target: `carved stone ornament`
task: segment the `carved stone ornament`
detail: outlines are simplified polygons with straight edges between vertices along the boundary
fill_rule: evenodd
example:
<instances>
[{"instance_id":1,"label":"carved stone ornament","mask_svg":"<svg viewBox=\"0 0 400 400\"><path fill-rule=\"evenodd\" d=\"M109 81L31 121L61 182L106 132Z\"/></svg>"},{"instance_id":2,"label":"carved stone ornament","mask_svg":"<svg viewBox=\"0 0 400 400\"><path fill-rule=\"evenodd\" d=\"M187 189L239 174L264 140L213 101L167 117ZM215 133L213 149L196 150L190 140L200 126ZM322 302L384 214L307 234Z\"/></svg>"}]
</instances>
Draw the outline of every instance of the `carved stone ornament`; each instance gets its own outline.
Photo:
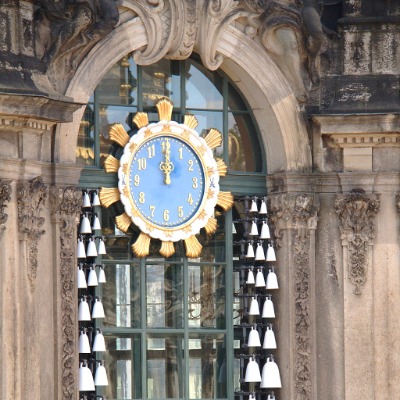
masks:
<instances>
[{"instance_id":1,"label":"carved stone ornament","mask_svg":"<svg viewBox=\"0 0 400 400\"><path fill-rule=\"evenodd\" d=\"M77 387L76 376L76 365L77 363L75 351L76 347L76 334L77 330L76 315L77 304L76 303L75 275L76 259L75 253L76 231L82 204L82 191L74 187L70 187L62 188L52 187L50 200L52 209L56 216L60 231L60 259L61 315L62 337L62 400L72 400L76 398Z\"/></svg>"},{"instance_id":2,"label":"carved stone ornament","mask_svg":"<svg viewBox=\"0 0 400 400\"><path fill-rule=\"evenodd\" d=\"M284 232L290 230L291 246L295 267L294 275L295 279L294 295L295 307L295 346L296 350L295 363L295 387L296 393L294 397L297 400L310 400L312 396L312 373L311 318L310 314L311 290L310 241L310 231L316 229L319 209L319 198L315 195L302 194L298 195L282 194L278 195L269 195L270 220L274 227L277 248L281 247Z\"/></svg>"},{"instance_id":3,"label":"carved stone ornament","mask_svg":"<svg viewBox=\"0 0 400 400\"><path fill-rule=\"evenodd\" d=\"M18 226L19 232L23 235L23 239L27 240L28 249L27 250L28 276L31 287L33 287L36 278L38 265L37 254L38 256L38 242L40 238L46 231L42 228L46 218L39 216L47 199L48 191L48 186L44 184L41 177L37 177L28 182L24 182L18 186L17 195L18 221Z\"/></svg>"},{"instance_id":4,"label":"carved stone ornament","mask_svg":"<svg viewBox=\"0 0 400 400\"><path fill-rule=\"evenodd\" d=\"M4 203L11 200L11 185L0 181L0 235L5 229L5 224L9 216L5 213L4 209L8 206Z\"/></svg>"},{"instance_id":5,"label":"carved stone ornament","mask_svg":"<svg viewBox=\"0 0 400 400\"><path fill-rule=\"evenodd\" d=\"M365 283L367 279L367 272L370 256L369 247L373 245L372 240L374 237L374 225L373 221L376 214L378 213L380 205L379 194L366 195L362 189L355 189L350 194L338 196L335 202L335 208L340 220L340 228L342 244L344 248L344 260L347 260L350 281L355 285L354 294L361 295L361 288Z\"/></svg>"}]
</instances>

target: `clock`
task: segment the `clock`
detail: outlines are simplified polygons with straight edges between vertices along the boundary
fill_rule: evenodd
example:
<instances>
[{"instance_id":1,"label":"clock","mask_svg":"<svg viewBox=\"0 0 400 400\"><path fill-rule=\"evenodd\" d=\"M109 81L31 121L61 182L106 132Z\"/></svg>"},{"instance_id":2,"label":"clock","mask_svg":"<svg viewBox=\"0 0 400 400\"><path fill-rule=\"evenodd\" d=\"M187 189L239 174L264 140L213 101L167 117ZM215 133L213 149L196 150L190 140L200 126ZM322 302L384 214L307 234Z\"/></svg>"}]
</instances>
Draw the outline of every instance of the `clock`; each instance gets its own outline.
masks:
<instances>
[{"instance_id":1,"label":"clock","mask_svg":"<svg viewBox=\"0 0 400 400\"><path fill-rule=\"evenodd\" d=\"M119 160L112 155L108 156L105 162L105 171L111 173L118 173L118 188L101 188L100 199L103 206L107 207L119 200L123 204L125 212L116 218L118 228L126 232L132 223L140 229L141 233L132 247L133 252L140 258L149 254L150 239L161 240L160 254L167 258L175 252L174 243L183 240L185 244L187 257L196 257L200 255L202 247L196 237L203 227L207 233L213 233L217 227L214 211L216 205L227 211L233 204L233 198L230 193L220 191L219 183L220 177L225 175L227 169L223 160L214 160L213 149L222 143L222 135L217 129L210 129L205 138L200 137L195 128L198 123L194 116L186 115L183 125L171 120L173 104L169 99L163 98L156 103L160 121L155 123L149 123L147 113L137 113L133 120L139 129L137 133L130 137L121 124L114 124L110 130L110 139L123 147L123 154Z\"/></svg>"}]
</instances>

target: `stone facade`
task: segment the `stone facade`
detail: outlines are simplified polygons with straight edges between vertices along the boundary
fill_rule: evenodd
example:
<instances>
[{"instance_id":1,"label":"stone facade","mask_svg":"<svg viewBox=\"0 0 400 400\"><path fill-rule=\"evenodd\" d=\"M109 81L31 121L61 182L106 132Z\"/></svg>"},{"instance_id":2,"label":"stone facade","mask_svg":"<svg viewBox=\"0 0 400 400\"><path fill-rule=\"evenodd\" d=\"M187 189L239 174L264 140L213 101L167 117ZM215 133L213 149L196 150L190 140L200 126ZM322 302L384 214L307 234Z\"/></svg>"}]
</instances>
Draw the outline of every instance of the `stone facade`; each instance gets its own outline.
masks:
<instances>
[{"instance_id":1,"label":"stone facade","mask_svg":"<svg viewBox=\"0 0 400 400\"><path fill-rule=\"evenodd\" d=\"M265 180L270 194L271 220L278 243L279 267L283 272L279 297L279 356L282 362L282 400L395 399L400 391L399 331L400 323L396 307L400 300L399 280L400 160L399 77L400 5L390 0L259 0L169 0L79 1L6 0L0 4L0 282L0 358L1 362L0 389L3 399L77 399L76 291L73 272L79 194L76 189L81 170L75 164L75 147L84 105L105 72L128 52L133 52L136 63L147 66L163 58L184 59L196 51L207 69L221 69L234 81L247 100L259 125L266 152L268 175Z\"/></svg>"}]
</instances>

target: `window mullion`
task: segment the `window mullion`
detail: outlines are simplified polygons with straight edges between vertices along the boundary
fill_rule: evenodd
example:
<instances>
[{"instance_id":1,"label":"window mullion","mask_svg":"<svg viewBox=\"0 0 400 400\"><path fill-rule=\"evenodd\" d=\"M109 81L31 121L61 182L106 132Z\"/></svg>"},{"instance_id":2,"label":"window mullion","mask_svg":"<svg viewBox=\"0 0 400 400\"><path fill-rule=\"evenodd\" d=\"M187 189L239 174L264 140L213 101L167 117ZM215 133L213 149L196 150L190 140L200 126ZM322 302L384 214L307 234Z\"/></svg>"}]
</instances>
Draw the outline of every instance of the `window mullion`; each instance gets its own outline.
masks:
<instances>
[{"instance_id":1,"label":"window mullion","mask_svg":"<svg viewBox=\"0 0 400 400\"><path fill-rule=\"evenodd\" d=\"M142 355L141 359L142 365L142 372L141 376L142 380L141 385L141 398L146 400L148 395L147 390L147 301L146 278L146 265L145 258L142 258L140 263L141 271L141 300L140 304L141 310L141 326L142 330L141 343L141 351Z\"/></svg>"},{"instance_id":2,"label":"window mullion","mask_svg":"<svg viewBox=\"0 0 400 400\"><path fill-rule=\"evenodd\" d=\"M184 398L189 398L189 377L190 373L189 366L189 327L188 314L189 316L188 309L188 292L189 288L188 284L189 278L188 266L188 262L187 258L183 258L183 308L184 330L184 362L186 374L184 380Z\"/></svg>"},{"instance_id":3,"label":"window mullion","mask_svg":"<svg viewBox=\"0 0 400 400\"><path fill-rule=\"evenodd\" d=\"M223 99L223 159L229 169L229 153L228 149L229 143L228 120L228 81L225 76L223 79L222 89Z\"/></svg>"}]
</instances>

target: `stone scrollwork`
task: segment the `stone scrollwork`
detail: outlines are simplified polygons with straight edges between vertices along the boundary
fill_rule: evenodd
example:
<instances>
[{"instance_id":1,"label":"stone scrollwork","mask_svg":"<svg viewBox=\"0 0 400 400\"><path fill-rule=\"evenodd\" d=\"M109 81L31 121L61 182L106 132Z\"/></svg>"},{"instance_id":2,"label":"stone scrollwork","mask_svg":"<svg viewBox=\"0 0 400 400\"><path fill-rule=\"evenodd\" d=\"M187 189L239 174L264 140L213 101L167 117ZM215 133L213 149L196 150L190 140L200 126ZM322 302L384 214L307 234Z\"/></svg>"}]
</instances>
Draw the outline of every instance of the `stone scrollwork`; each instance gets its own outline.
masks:
<instances>
[{"instance_id":1,"label":"stone scrollwork","mask_svg":"<svg viewBox=\"0 0 400 400\"><path fill-rule=\"evenodd\" d=\"M76 317L75 272L76 260L75 256L76 228L79 221L79 216L82 204L82 191L74 187L70 187L62 188L52 187L50 201L59 226L60 234L60 260L61 314L62 338L62 400L72 400L76 398L77 385L76 382L76 330L77 332Z\"/></svg>"},{"instance_id":2,"label":"stone scrollwork","mask_svg":"<svg viewBox=\"0 0 400 400\"><path fill-rule=\"evenodd\" d=\"M40 216L40 214L47 199L48 193L48 186L44 184L41 177L36 177L29 182L24 182L18 186L17 195L18 221L18 227L20 232L27 241L28 245L28 252L27 256L28 260L28 276L31 287L33 287L36 278L38 265L38 261L37 257L38 253L38 242L40 238L46 231L42 228L45 222L45 218Z\"/></svg>"},{"instance_id":3,"label":"stone scrollwork","mask_svg":"<svg viewBox=\"0 0 400 400\"><path fill-rule=\"evenodd\" d=\"M347 260L349 277L350 280L355 286L354 294L361 295L361 288L365 283L367 279L367 272L370 255L369 247L373 245L372 240L374 237L374 217L378 213L380 205L379 194L366 195L362 189L355 189L349 194L339 195L335 202L335 208L340 220L340 228L342 244L344 248L344 256Z\"/></svg>"},{"instance_id":4,"label":"stone scrollwork","mask_svg":"<svg viewBox=\"0 0 400 400\"><path fill-rule=\"evenodd\" d=\"M278 248L282 247L283 232L289 230L293 233L290 237L295 267L294 276L295 280L294 287L295 317L295 345L296 349L295 364L295 387L297 400L308 400L312 398L312 373L311 302L311 290L312 284L311 279L310 250L311 252L310 232L316 229L319 209L319 198L315 195L302 194L298 195L281 194L269 196L269 209L276 239L276 244Z\"/></svg>"},{"instance_id":5,"label":"stone scrollwork","mask_svg":"<svg viewBox=\"0 0 400 400\"><path fill-rule=\"evenodd\" d=\"M4 209L8 206L4 203L11 200L11 185L7 183L0 181L0 235L4 230L5 228L5 224L9 216L5 213Z\"/></svg>"}]
</instances>

